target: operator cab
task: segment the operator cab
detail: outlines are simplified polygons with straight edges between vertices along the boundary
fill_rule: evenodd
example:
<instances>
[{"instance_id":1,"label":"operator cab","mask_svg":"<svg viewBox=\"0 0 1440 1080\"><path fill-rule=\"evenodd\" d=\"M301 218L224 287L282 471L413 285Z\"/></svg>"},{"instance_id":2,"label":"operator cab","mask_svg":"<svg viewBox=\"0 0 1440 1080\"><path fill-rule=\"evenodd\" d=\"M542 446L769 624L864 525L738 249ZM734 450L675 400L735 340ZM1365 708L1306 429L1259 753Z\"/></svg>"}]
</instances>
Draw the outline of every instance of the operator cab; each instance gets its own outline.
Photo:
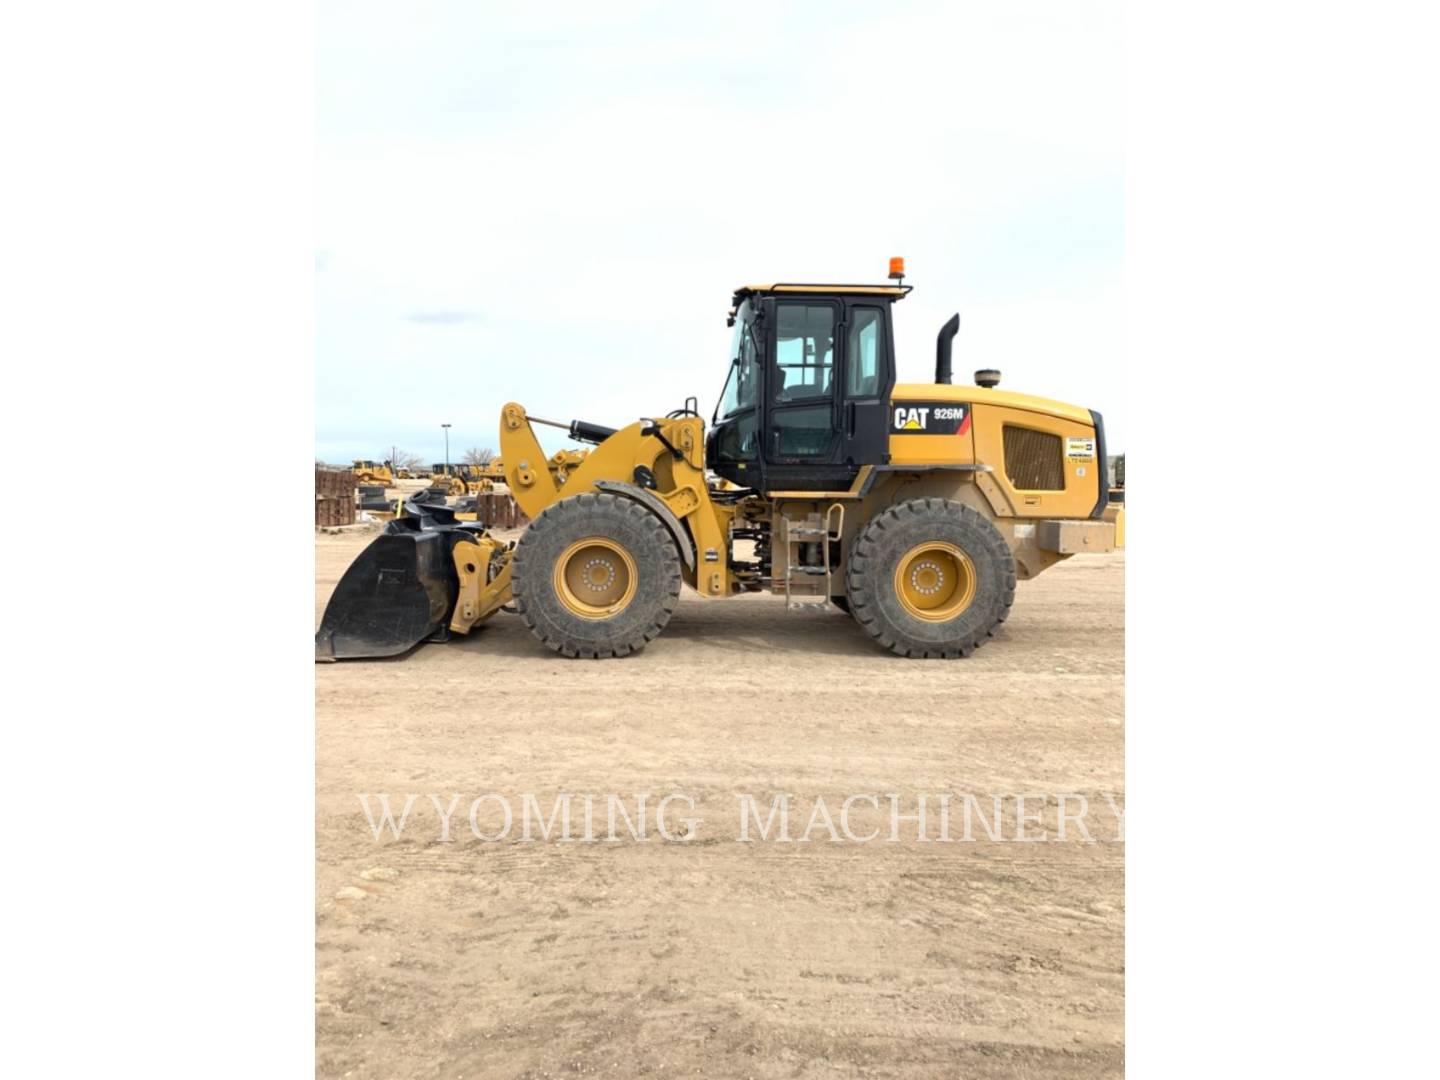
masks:
<instances>
[{"instance_id":1,"label":"operator cab","mask_svg":"<svg viewBox=\"0 0 1440 1080\"><path fill-rule=\"evenodd\" d=\"M763 491L792 490L819 491L848 489L863 465L885 464L888 444L887 404L896 379L891 306L910 291L910 286L773 284L742 287L735 292L729 370L707 442L707 463L714 472L733 483Z\"/></svg>"}]
</instances>

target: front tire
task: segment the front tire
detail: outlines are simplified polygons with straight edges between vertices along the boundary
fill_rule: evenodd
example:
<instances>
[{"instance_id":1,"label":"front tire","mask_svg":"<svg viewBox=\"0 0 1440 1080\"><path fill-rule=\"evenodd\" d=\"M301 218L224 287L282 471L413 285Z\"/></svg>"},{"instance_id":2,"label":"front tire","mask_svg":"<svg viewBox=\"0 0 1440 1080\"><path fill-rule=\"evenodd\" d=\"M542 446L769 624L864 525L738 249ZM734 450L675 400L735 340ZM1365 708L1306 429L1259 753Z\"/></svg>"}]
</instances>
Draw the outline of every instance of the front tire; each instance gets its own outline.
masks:
<instances>
[{"instance_id":1,"label":"front tire","mask_svg":"<svg viewBox=\"0 0 1440 1080\"><path fill-rule=\"evenodd\" d=\"M1013 600L1016 578L1013 556L1003 537L989 520L975 510L949 499L916 499L881 511L861 529L847 565L846 581L853 617L879 644L903 657L964 658L993 635L1007 616Z\"/></svg>"},{"instance_id":2,"label":"front tire","mask_svg":"<svg viewBox=\"0 0 1440 1080\"><path fill-rule=\"evenodd\" d=\"M512 586L515 608L534 635L552 650L571 658L605 658L636 653L663 630L678 603L682 578L676 544L662 522L647 509L632 500L609 493L588 493L558 501L538 516L525 531L515 548Z\"/></svg>"}]
</instances>

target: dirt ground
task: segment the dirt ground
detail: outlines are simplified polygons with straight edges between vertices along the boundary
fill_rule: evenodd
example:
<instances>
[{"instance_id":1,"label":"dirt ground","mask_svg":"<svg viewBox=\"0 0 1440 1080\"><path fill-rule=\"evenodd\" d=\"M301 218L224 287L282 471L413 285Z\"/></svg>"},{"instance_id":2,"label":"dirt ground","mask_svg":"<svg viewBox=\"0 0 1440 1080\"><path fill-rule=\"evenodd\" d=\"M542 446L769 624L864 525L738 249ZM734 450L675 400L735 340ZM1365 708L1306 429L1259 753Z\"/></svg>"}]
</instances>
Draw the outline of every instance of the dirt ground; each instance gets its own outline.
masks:
<instances>
[{"instance_id":1,"label":"dirt ground","mask_svg":"<svg viewBox=\"0 0 1440 1080\"><path fill-rule=\"evenodd\" d=\"M1123 814L1124 555L1078 556L1021 586L1004 630L967 661L905 661L878 650L850 618L831 607L792 614L770 596L711 602L687 594L666 631L638 656L616 661L568 661L548 653L513 615L500 614L478 634L391 660L317 665L317 1070L322 1077L1113 1077L1123 1073L1123 844L1108 794ZM570 793L577 837L584 793L595 794L594 842L521 838L524 793L548 816L558 795ZM317 535L316 620L345 568L370 535ZM790 794L789 841L740 841L740 795L753 794L764 818L776 794ZM397 818L408 794L418 796L399 838L375 839L359 796L383 793ZM608 841L605 795L616 794L633 820L640 792L649 795L649 833ZM1058 835L1057 793L1085 795L1092 843ZM961 840L958 803L967 792L987 814L1003 795L998 841L977 820L972 841ZM891 843L888 793L912 816L920 793L928 796L927 842L903 819ZM857 842L815 823L820 798L837 827L846 796L860 795L848 824ZM483 796L475 821L486 836L500 832L502 797L514 810L505 840L478 840L469 821L471 802ZM670 803L668 842L654 829L655 802L673 792L695 799ZM937 841L937 795L951 794L950 842ZM431 793L445 810L459 794L446 843ZM1021 809L1031 816L1026 843L1015 840ZM703 819L689 841L681 817ZM1023 809L1010 795L1041 792Z\"/></svg>"}]
</instances>

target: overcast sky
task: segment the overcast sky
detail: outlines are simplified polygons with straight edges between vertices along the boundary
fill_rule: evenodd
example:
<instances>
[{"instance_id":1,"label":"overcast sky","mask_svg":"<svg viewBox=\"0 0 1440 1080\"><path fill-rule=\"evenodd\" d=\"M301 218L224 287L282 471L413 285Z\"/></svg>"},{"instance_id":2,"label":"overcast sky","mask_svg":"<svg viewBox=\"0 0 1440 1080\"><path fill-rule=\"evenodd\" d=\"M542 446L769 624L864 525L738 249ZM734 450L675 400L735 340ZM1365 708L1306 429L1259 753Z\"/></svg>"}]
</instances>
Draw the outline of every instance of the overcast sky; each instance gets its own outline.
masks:
<instances>
[{"instance_id":1,"label":"overcast sky","mask_svg":"<svg viewBox=\"0 0 1440 1080\"><path fill-rule=\"evenodd\" d=\"M979 367L1000 367L1005 387L1069 401L1104 413L1112 452L1124 450L1126 421L1123 299L1124 33L1119 4L821 3L736 6L608 2L602 5L320 2L317 31L317 457L334 462L387 456L392 444L438 462L443 454L442 422L451 422L452 457L472 446L495 447L500 406L513 399L538 416L621 425L699 397L707 419L725 378L726 314L735 285L772 281L883 281L889 255L904 255L914 293L895 307L900 381L931 381L937 328L958 309L957 383ZM559 431L540 433L548 450L566 445Z\"/></svg>"}]
</instances>

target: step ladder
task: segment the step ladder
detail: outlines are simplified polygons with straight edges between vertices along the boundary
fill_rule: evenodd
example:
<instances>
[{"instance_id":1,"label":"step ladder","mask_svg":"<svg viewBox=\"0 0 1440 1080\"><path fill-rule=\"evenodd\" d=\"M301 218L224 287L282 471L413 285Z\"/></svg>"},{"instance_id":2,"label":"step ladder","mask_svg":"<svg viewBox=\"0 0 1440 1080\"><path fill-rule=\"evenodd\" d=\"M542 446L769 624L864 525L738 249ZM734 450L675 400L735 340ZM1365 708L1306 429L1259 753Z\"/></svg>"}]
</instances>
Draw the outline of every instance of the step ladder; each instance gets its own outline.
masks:
<instances>
[{"instance_id":1,"label":"step ladder","mask_svg":"<svg viewBox=\"0 0 1440 1080\"><path fill-rule=\"evenodd\" d=\"M780 533L778 551L784 553L783 593L788 611L806 607L822 606L830 602L833 569L830 562L830 544L842 538L844 507L839 503L832 503L823 514L812 513L803 519L792 519L783 514L779 516ZM797 547L811 543L819 543L822 557L822 565L805 565Z\"/></svg>"}]
</instances>

